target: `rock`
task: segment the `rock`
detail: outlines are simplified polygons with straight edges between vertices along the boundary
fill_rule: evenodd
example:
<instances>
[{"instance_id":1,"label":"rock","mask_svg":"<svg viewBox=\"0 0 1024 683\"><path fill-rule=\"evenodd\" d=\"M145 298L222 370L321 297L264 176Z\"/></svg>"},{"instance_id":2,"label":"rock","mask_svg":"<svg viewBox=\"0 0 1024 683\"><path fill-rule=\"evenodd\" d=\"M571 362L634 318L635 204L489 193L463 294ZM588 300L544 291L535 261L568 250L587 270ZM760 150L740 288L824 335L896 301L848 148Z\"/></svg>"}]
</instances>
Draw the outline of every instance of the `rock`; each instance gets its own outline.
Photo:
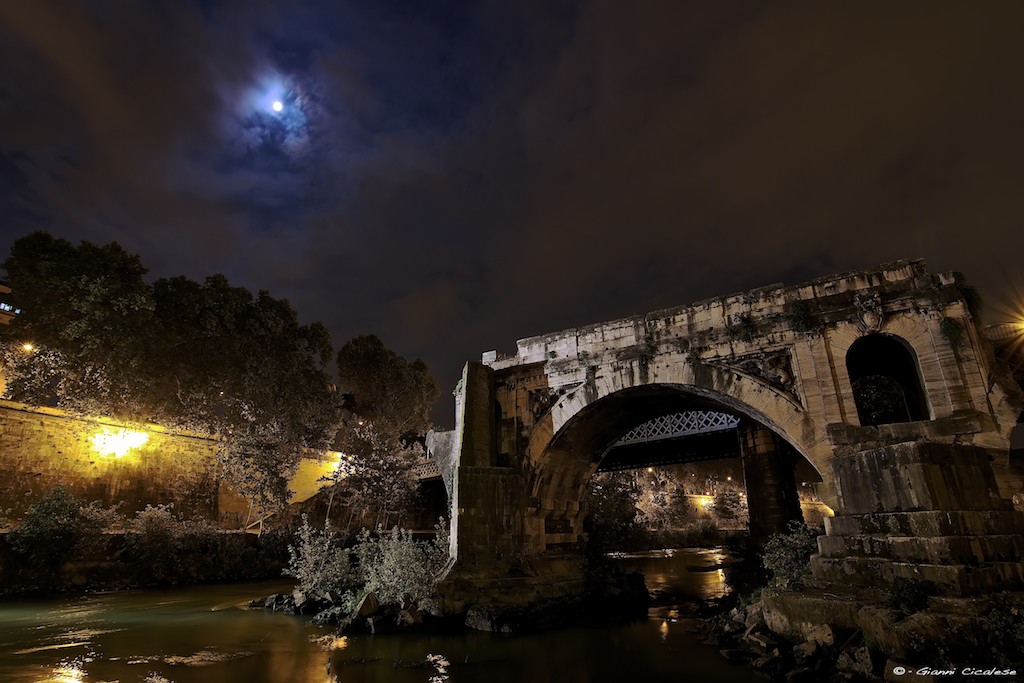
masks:
<instances>
[{"instance_id":1,"label":"rock","mask_svg":"<svg viewBox=\"0 0 1024 683\"><path fill-rule=\"evenodd\" d=\"M76 586L80 587L86 585L88 579L84 575L80 574L75 574L71 579L71 583Z\"/></svg>"},{"instance_id":2,"label":"rock","mask_svg":"<svg viewBox=\"0 0 1024 683\"><path fill-rule=\"evenodd\" d=\"M725 634L731 634L739 632L743 628L741 623L733 622L727 622L722 629Z\"/></svg>"},{"instance_id":3,"label":"rock","mask_svg":"<svg viewBox=\"0 0 1024 683\"><path fill-rule=\"evenodd\" d=\"M811 627L806 631L805 636L807 641L817 643L818 645L829 646L835 644L835 635L830 625L826 624L822 624Z\"/></svg>"},{"instance_id":4,"label":"rock","mask_svg":"<svg viewBox=\"0 0 1024 683\"><path fill-rule=\"evenodd\" d=\"M418 610L413 607L412 608L399 610L397 621L398 625L405 627L421 625L423 622L423 616Z\"/></svg>"},{"instance_id":5,"label":"rock","mask_svg":"<svg viewBox=\"0 0 1024 683\"><path fill-rule=\"evenodd\" d=\"M296 588L292 593L292 597L294 601L294 605L296 609L301 609L303 605L307 602L308 596L302 591Z\"/></svg>"},{"instance_id":6,"label":"rock","mask_svg":"<svg viewBox=\"0 0 1024 683\"><path fill-rule=\"evenodd\" d=\"M353 617L358 618L368 618L374 616L380 612L380 605L378 600L374 593L368 592L359 602L353 611Z\"/></svg>"},{"instance_id":7,"label":"rock","mask_svg":"<svg viewBox=\"0 0 1024 683\"><path fill-rule=\"evenodd\" d=\"M311 622L315 624L322 625L333 624L338 622L345 616L339 607L329 607L318 612L312 617Z\"/></svg>"},{"instance_id":8,"label":"rock","mask_svg":"<svg viewBox=\"0 0 1024 683\"><path fill-rule=\"evenodd\" d=\"M756 631L743 636L742 640L752 646L758 652L763 655L767 655L774 649L778 649L775 641L765 633Z\"/></svg>"},{"instance_id":9,"label":"rock","mask_svg":"<svg viewBox=\"0 0 1024 683\"><path fill-rule=\"evenodd\" d=\"M742 650L734 648L730 648L726 649L721 649L720 653L726 660L730 664L740 664L745 662L748 660L748 656L746 652Z\"/></svg>"},{"instance_id":10,"label":"rock","mask_svg":"<svg viewBox=\"0 0 1024 683\"><path fill-rule=\"evenodd\" d=\"M760 603L754 603L746 608L743 621L744 625L749 628L754 625L759 625L764 623L764 618Z\"/></svg>"},{"instance_id":11,"label":"rock","mask_svg":"<svg viewBox=\"0 0 1024 683\"><path fill-rule=\"evenodd\" d=\"M841 671L849 672L867 676L871 674L873 667L869 649L865 647L860 647L844 650L840 655L836 662L836 670Z\"/></svg>"},{"instance_id":12,"label":"rock","mask_svg":"<svg viewBox=\"0 0 1024 683\"><path fill-rule=\"evenodd\" d=\"M814 641L807 641L807 642L794 646L793 653L795 658L798 663L803 663L815 655L819 647L818 643Z\"/></svg>"},{"instance_id":13,"label":"rock","mask_svg":"<svg viewBox=\"0 0 1024 683\"><path fill-rule=\"evenodd\" d=\"M814 671L807 667L799 667L790 671L785 676L787 683L812 683L817 682L818 678Z\"/></svg>"},{"instance_id":14,"label":"rock","mask_svg":"<svg viewBox=\"0 0 1024 683\"><path fill-rule=\"evenodd\" d=\"M473 630L494 632L500 630L499 626L492 610L481 606L472 606L467 611L465 619L465 626Z\"/></svg>"},{"instance_id":15,"label":"rock","mask_svg":"<svg viewBox=\"0 0 1024 683\"><path fill-rule=\"evenodd\" d=\"M744 624L746 616L745 611L737 607L732 609L727 615L729 619L740 624Z\"/></svg>"},{"instance_id":16,"label":"rock","mask_svg":"<svg viewBox=\"0 0 1024 683\"><path fill-rule=\"evenodd\" d=\"M366 618L366 624L368 631L372 634L381 634L393 630L391 621L382 615L379 615Z\"/></svg>"},{"instance_id":17,"label":"rock","mask_svg":"<svg viewBox=\"0 0 1024 683\"><path fill-rule=\"evenodd\" d=\"M751 662L751 666L757 669L761 669L765 668L771 664L772 658L767 656L763 656L755 659Z\"/></svg>"}]
</instances>

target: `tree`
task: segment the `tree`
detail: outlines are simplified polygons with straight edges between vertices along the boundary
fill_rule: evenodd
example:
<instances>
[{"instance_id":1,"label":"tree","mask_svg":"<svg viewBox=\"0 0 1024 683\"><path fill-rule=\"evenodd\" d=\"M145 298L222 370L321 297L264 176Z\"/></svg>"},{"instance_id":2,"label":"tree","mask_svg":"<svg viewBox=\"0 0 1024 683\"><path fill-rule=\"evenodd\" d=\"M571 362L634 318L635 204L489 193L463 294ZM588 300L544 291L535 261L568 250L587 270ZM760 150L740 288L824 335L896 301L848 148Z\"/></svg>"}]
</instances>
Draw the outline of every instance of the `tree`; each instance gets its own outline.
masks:
<instances>
[{"instance_id":1,"label":"tree","mask_svg":"<svg viewBox=\"0 0 1024 683\"><path fill-rule=\"evenodd\" d=\"M287 501L287 484L305 449L326 450L339 425L340 407L326 370L333 352L327 330L319 323L302 326L289 302L233 286L220 274L199 283L180 276L145 284L141 262L115 243L100 248L85 241L77 246L40 232L18 239L5 263L15 303L23 310L3 333L8 398L36 404L54 403L65 410L205 432L221 439L220 459L226 473L257 508L268 509ZM37 349L27 354L20 345L30 340Z\"/></svg>"},{"instance_id":2,"label":"tree","mask_svg":"<svg viewBox=\"0 0 1024 683\"><path fill-rule=\"evenodd\" d=\"M714 514L721 520L734 520L739 518L742 511L743 503L738 492L731 490L721 490L716 495L714 499L713 510Z\"/></svg>"},{"instance_id":3,"label":"tree","mask_svg":"<svg viewBox=\"0 0 1024 683\"><path fill-rule=\"evenodd\" d=\"M590 548L598 552L631 548L643 533L639 521L640 511L637 507L642 493L640 485L632 472L604 472L595 475L591 480L585 495L585 503L589 512L585 524L590 536Z\"/></svg>"},{"instance_id":4,"label":"tree","mask_svg":"<svg viewBox=\"0 0 1024 683\"><path fill-rule=\"evenodd\" d=\"M388 439L397 439L405 435L424 433L430 426L429 412L441 393L426 364L420 358L410 362L385 346L375 334L353 338L341 348L337 357L339 381L342 391L352 395L355 400L350 410L362 421L371 423L379 434Z\"/></svg>"},{"instance_id":5,"label":"tree","mask_svg":"<svg viewBox=\"0 0 1024 683\"><path fill-rule=\"evenodd\" d=\"M78 246L39 231L16 241L4 266L12 288L11 301L22 310L4 331L8 394L14 399L35 404L47 404L56 397L66 409L129 419L133 418L144 383L141 366L152 338L154 301L142 275L146 273L137 256L131 255L115 243L100 247L85 241ZM23 343L30 343L39 351L23 352Z\"/></svg>"},{"instance_id":6,"label":"tree","mask_svg":"<svg viewBox=\"0 0 1024 683\"><path fill-rule=\"evenodd\" d=\"M412 468L417 458L410 446L416 437L430 428L429 411L439 395L439 390L425 363L420 359L410 362L385 346L377 336L371 335L353 338L342 347L338 355L339 382L348 399L346 406L348 410L335 447L347 456L336 474L333 494L344 495L350 509L349 522L355 518L355 511L372 514L376 524L389 512L401 512L407 509L416 497L417 483Z\"/></svg>"}]
</instances>

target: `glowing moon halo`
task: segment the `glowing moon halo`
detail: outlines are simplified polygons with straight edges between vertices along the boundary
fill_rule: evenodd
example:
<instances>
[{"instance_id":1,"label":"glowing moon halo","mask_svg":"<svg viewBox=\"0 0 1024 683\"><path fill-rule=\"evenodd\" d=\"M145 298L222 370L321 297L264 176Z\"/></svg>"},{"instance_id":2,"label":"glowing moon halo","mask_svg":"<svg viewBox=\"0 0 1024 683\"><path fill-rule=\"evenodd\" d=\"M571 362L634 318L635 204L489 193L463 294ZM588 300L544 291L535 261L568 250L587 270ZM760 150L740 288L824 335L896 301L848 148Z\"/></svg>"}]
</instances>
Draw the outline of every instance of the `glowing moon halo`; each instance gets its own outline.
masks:
<instances>
[{"instance_id":1,"label":"glowing moon halo","mask_svg":"<svg viewBox=\"0 0 1024 683\"><path fill-rule=\"evenodd\" d=\"M281 112L283 109L283 103L280 101L274 101L271 106L272 109L276 112Z\"/></svg>"}]
</instances>

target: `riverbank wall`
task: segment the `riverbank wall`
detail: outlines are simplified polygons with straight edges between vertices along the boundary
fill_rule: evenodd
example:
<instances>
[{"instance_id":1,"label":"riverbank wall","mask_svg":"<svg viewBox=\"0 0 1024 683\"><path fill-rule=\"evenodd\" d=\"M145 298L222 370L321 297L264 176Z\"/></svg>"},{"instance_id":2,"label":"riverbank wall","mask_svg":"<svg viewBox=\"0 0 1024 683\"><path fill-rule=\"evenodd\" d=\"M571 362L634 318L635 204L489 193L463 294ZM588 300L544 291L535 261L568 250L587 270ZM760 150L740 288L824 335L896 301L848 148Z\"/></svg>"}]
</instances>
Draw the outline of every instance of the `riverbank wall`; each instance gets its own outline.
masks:
<instances>
[{"instance_id":1,"label":"riverbank wall","mask_svg":"<svg viewBox=\"0 0 1024 683\"><path fill-rule=\"evenodd\" d=\"M120 505L120 513L130 515L151 506L173 504L175 512L183 516L204 519L224 529L240 529L246 524L249 514L248 502L220 477L217 462L218 441L209 436L169 430L154 424L130 424L105 419L71 416L59 410L0 400L0 526L6 518L8 524L23 518L30 506L58 486L83 501L97 501L105 507ZM329 453L323 456L312 454L303 460L291 482L292 503L310 498L322 487L322 478L332 472L337 462L337 454Z\"/></svg>"},{"instance_id":2,"label":"riverbank wall","mask_svg":"<svg viewBox=\"0 0 1024 683\"><path fill-rule=\"evenodd\" d=\"M78 592L239 581L280 579L288 560L289 535L270 532L261 536L252 533L201 531L187 534L151 533L103 533L71 547L67 556L51 564L41 564L13 548L9 533L0 534L0 595L8 596L37 593Z\"/></svg>"}]
</instances>

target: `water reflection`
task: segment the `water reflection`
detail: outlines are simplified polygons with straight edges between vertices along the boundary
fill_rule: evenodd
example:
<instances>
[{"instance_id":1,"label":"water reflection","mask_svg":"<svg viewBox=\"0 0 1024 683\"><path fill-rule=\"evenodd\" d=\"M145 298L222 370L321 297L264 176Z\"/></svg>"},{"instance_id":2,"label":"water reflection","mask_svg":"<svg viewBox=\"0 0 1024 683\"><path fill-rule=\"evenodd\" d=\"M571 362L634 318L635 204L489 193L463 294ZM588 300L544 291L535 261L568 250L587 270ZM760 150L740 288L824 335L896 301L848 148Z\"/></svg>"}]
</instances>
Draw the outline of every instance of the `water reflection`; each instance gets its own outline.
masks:
<instances>
[{"instance_id":1,"label":"water reflection","mask_svg":"<svg viewBox=\"0 0 1024 683\"><path fill-rule=\"evenodd\" d=\"M615 553L610 555L620 567L627 571L639 571L643 573L649 592L675 598L704 600L722 598L733 590L727 583L725 569L736 561L726 550L716 549L667 549L636 553Z\"/></svg>"},{"instance_id":2,"label":"water reflection","mask_svg":"<svg viewBox=\"0 0 1024 683\"><path fill-rule=\"evenodd\" d=\"M453 633L339 636L300 617L243 608L248 599L291 588L287 583L197 587L170 590L125 592L70 598L0 603L0 681L14 683L236 683L379 683L469 683L492 683L649 680L700 681L756 681L754 673L727 665L714 648L702 644L692 632L694 624L673 605L661 606L649 619L614 625L582 625L534 634ZM719 568L730 559L718 551L695 553L656 553L622 559L645 567L649 584L668 587L676 582L695 587L701 595L712 596L726 591Z\"/></svg>"}]
</instances>

